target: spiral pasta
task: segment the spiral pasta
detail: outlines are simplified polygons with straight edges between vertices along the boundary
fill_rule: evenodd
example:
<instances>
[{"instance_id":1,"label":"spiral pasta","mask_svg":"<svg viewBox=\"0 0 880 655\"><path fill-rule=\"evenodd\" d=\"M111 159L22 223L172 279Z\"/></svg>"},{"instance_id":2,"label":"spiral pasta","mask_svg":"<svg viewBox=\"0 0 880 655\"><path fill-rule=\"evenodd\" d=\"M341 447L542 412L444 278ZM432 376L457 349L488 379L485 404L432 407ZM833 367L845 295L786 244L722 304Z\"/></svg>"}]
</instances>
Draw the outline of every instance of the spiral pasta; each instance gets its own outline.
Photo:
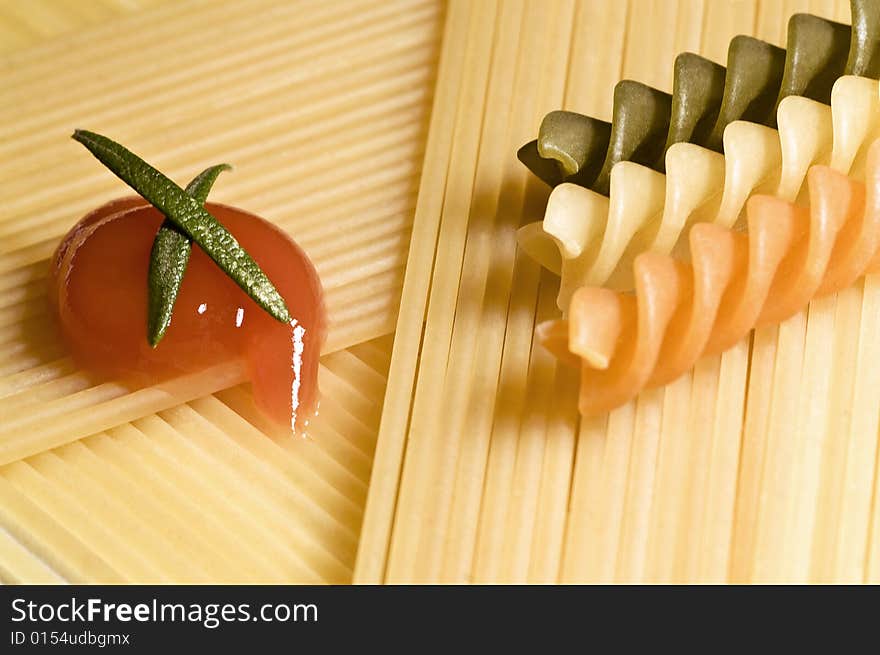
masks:
<instances>
[{"instance_id":1,"label":"spiral pasta","mask_svg":"<svg viewBox=\"0 0 880 655\"><path fill-rule=\"evenodd\" d=\"M687 226L706 221L727 228L738 223L746 201L753 193L769 193L790 201L800 198L807 169L814 164L827 164L841 172L860 175L864 167L866 144L880 134L877 80L845 75L834 84L830 107L801 96L788 96L780 103L777 113L778 130L745 121L734 121L724 131L724 155L691 143L675 143L666 152L666 176L634 162L619 162L612 170L609 197L567 182L555 187L550 195L543 221L526 225L518 230L519 245L546 267L562 275L558 304L564 312L578 287L604 285L617 289L633 288L632 262L640 252L671 253L676 249Z\"/></svg>"},{"instance_id":2,"label":"spiral pasta","mask_svg":"<svg viewBox=\"0 0 880 655\"><path fill-rule=\"evenodd\" d=\"M866 185L824 165L813 165L807 173L809 206L805 207L772 195L754 195L746 202L747 233L709 222L694 225L689 234L691 264L661 253L645 252L634 259L635 295L589 286L578 289L572 297L568 318L539 325L538 334L543 344L562 358L581 365L580 412L586 415L602 413L624 404L645 387L664 385L689 370L702 355L719 353L735 344L754 327L782 321L804 308L812 298L836 292L866 273L880 271L880 138L870 146L866 164Z\"/></svg>"},{"instance_id":3,"label":"spiral pasta","mask_svg":"<svg viewBox=\"0 0 880 655\"><path fill-rule=\"evenodd\" d=\"M728 48L727 68L691 53L682 53L675 59L672 97L628 79L615 86L612 124L568 111L549 112L542 121L537 140L523 146L517 155L533 172L553 187L543 220L525 225L518 232L519 245L532 257L562 277L558 305L565 313L574 290L584 285L600 285L629 290L633 285L632 262L640 252L685 252L681 237L687 226L705 221L728 227L742 221L745 202L754 193L770 193L792 202L802 196L806 171L812 164L829 164L839 172L861 174L864 163L864 146L880 133L878 129L878 97L880 13L869 0L851 0L852 27L806 14L793 14L788 23L786 50L747 36L734 37ZM663 132L667 142L660 158L654 154Z\"/></svg>"}]
</instances>

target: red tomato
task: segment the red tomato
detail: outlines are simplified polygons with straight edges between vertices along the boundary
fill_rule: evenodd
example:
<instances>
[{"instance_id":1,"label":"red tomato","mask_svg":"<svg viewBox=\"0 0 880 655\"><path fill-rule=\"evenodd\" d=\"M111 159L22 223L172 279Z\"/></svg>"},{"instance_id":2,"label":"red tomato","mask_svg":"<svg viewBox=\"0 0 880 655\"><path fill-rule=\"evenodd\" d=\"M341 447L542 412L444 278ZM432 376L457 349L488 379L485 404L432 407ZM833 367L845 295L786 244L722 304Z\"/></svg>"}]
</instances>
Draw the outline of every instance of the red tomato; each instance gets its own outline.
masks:
<instances>
[{"instance_id":1,"label":"red tomato","mask_svg":"<svg viewBox=\"0 0 880 655\"><path fill-rule=\"evenodd\" d=\"M327 325L320 282L310 259L294 241L271 223L236 208L210 203L205 206L253 257L283 296L294 320L289 325L277 322L247 296L198 246L194 245L168 330L156 349L147 343L147 277L152 243L164 216L141 198L127 198L108 203L82 218L63 239L52 260L50 298L58 316L64 339L76 363L101 375L142 384L150 384L236 358L243 358L258 406L275 421L302 431L316 411L318 360Z\"/></svg>"}]
</instances>

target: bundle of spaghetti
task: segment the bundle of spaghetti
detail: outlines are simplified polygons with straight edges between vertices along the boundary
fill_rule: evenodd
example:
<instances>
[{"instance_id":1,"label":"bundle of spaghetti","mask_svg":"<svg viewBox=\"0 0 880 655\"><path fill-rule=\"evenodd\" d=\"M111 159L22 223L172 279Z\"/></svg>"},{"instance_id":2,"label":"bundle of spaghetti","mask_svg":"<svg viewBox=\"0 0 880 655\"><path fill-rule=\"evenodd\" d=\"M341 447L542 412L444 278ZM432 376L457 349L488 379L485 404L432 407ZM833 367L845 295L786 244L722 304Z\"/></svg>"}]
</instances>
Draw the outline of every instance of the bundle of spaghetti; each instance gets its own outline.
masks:
<instances>
[{"instance_id":1,"label":"bundle of spaghetti","mask_svg":"<svg viewBox=\"0 0 880 655\"><path fill-rule=\"evenodd\" d=\"M22 370L0 378L0 405L4 418L0 431L0 463L6 463L174 406L241 383L245 377L241 362L235 361L217 365L196 373L176 378L140 389L134 389L117 382L101 382L78 370L65 358L55 359L61 355L60 345L51 341L55 336L50 329L46 344L41 344L36 358L26 350L9 363ZM347 308L350 318L336 321L334 339L326 344L323 353L330 354L387 332L393 327L394 315L382 307L371 313L362 305Z\"/></svg>"},{"instance_id":2,"label":"bundle of spaghetti","mask_svg":"<svg viewBox=\"0 0 880 655\"><path fill-rule=\"evenodd\" d=\"M648 575L657 580L727 579L726 551L734 555L733 580L863 579L861 549L868 538L865 517L870 507L876 416L867 385L831 384L831 394L823 384L822 364L841 372L855 370L858 381L871 375L863 362L872 342L864 338L875 314L866 306L860 326L861 290L850 290L816 302L811 308L807 345L815 355L804 353L806 322L797 317L783 324L778 343L776 327L758 329L749 367L749 343L740 343L720 359L705 358L695 371L693 399L689 402L691 382L687 377L665 388L662 434L681 431L681 425L694 427L661 444L657 484L664 485L654 495ZM632 278L619 272L630 270L633 256L645 249L669 251L684 227L699 221L735 216L748 194L761 191L797 198L808 166L826 161L839 170L861 176L868 141L877 134L876 82L851 76L838 79L828 107L803 97L788 96L779 104L778 123L781 143L774 143L772 131L757 125L731 124L730 129L745 127L735 139L739 165L692 144L677 143L668 150L665 206L655 184L656 214L644 224L645 200L635 182L620 197L621 212L607 212L609 200L587 193L600 207L595 213L600 232L605 218L622 217L623 243L631 226L648 225L631 243L611 285L627 289ZM693 528L671 522L687 518L688 495L677 496L697 468L680 459L687 454L708 458L700 486L707 486L713 508L710 512L692 500ZM520 243L546 265L560 269L558 250L537 223L521 229ZM823 456L795 445L786 422L792 414L805 418L795 433L814 440L841 433L824 460L825 473L817 474ZM736 471L738 425L742 422L745 379L749 386L734 540L731 545L724 516L731 516ZM585 559L573 555L567 561L569 580L606 579L588 571ZM570 529L570 552L590 552L589 538L604 537L606 530L579 533ZM776 531L760 538L773 549L759 559L749 544L765 525ZM682 532L705 533L706 548L676 537L676 525ZM633 179L661 178L656 172L632 164ZM583 489L591 512L596 503L596 486ZM779 514L787 516L788 534L779 535ZM796 499L801 508L781 507L783 499ZM767 508L765 522L755 516L758 508ZM777 472L764 471L765 454ZM772 41L778 38L773 31L757 35ZM758 12L759 26L773 12ZM832 549L811 551L815 541ZM830 507L849 508L847 514L838 514ZM826 530L813 526L825 516ZM809 492L791 493L794 484ZM858 416L858 422L848 425L849 415ZM823 343L846 344L828 349ZM794 402L811 409L800 412ZM678 569L683 558L693 561ZM823 486L825 478L839 481ZM860 482L844 485L844 478ZM575 188L572 197L585 191Z\"/></svg>"},{"instance_id":3,"label":"bundle of spaghetti","mask_svg":"<svg viewBox=\"0 0 880 655\"><path fill-rule=\"evenodd\" d=\"M580 409L585 416L606 412L628 401L644 387L666 385L692 367L702 355L718 353L734 345L755 326L781 322L802 310L812 298L838 292L866 273L880 272L880 139L868 150L867 187L825 166L813 166L808 172L810 204L808 209L772 196L755 195L747 202L747 234L709 223L696 224L690 231L691 265L684 264L669 256L648 252L635 257L635 296L596 287L582 287L573 295L568 318L539 325L542 342L559 356L582 366Z\"/></svg>"},{"instance_id":4,"label":"bundle of spaghetti","mask_svg":"<svg viewBox=\"0 0 880 655\"><path fill-rule=\"evenodd\" d=\"M545 68L524 65L546 38L567 42L573 6L567 2L542 7L533 2L489 3L456 2L451 5L419 205L377 455L355 581L435 579L441 567L452 580L470 575L460 557L472 558L479 507L471 492L480 493L493 417L492 403L478 402L497 387L502 348L531 340L528 293L518 296L516 328L506 320L515 249L513 230L495 222L509 211L518 211L523 198L524 175L510 181L504 154L518 138L511 130L526 117L530 122L536 115L535 100L515 104L515 120L493 121L494 112L510 106L517 90L544 89L550 102L560 90L559 63L542 54ZM443 173L454 159L445 188L428 171ZM536 292L538 268L528 265L531 292ZM446 541L439 536L446 528L462 538ZM436 407L437 383L443 384L442 407ZM457 460L475 468L472 472L458 471ZM418 519L427 514L435 517L428 526ZM400 479L404 445L406 464ZM528 358L527 347L516 356ZM453 503L463 514L452 512Z\"/></svg>"},{"instance_id":5,"label":"bundle of spaghetti","mask_svg":"<svg viewBox=\"0 0 880 655\"><path fill-rule=\"evenodd\" d=\"M388 364L388 340L364 344L322 359L322 385L333 395L322 408L336 419L316 425L316 433L309 440L265 439L246 389L234 388L217 398L208 397L1 467L0 494L5 499L0 514L0 580L19 583L76 581L139 582L349 582L369 472L355 462L373 454L380 398L373 397L367 389L383 387ZM236 503L228 503L228 493L235 493Z\"/></svg>"},{"instance_id":6,"label":"bundle of spaghetti","mask_svg":"<svg viewBox=\"0 0 880 655\"><path fill-rule=\"evenodd\" d=\"M270 2L261 11L232 4L168 8L131 18L135 34L126 35L125 23L62 38L78 47L44 46L12 69L3 90L5 118L15 130L1 146L6 202L0 215L0 397L4 420L0 426L0 462L8 462L240 383L243 375L235 364L135 392L114 382L99 383L72 367L52 325L45 296L47 259L65 230L89 208L120 190L117 182L84 159L71 159L66 137L71 125L99 120L115 135L128 133L144 155L183 179L206 161L233 160L239 171L218 185L216 196L264 215L290 232L312 257L322 277L332 326L324 353L334 352L393 331L411 227L441 13L435 2L395 3L374 7L356 0L345 7L309 4L307 16ZM195 65L182 69L167 46L190 29ZM244 28L229 37L223 56L215 56L219 37L233 18ZM149 62L156 75L142 75L137 62ZM163 93L151 93L173 80L192 81L169 86ZM161 121L144 130L146 113ZM125 42L117 58L103 54ZM72 160L83 172L70 175ZM216 83L218 73L232 93ZM199 115L198 128L186 116ZM57 66L60 55L71 65ZM155 114L150 108L173 107Z\"/></svg>"},{"instance_id":7,"label":"bundle of spaghetti","mask_svg":"<svg viewBox=\"0 0 880 655\"><path fill-rule=\"evenodd\" d=\"M11 135L2 145L4 203L0 244L0 426L4 465L0 467L0 582L350 582L390 354L390 340L360 342L393 330L406 256L443 9L436 2L372 3L357 1L343 3L178 3L55 40L5 59L4 108L27 106L27 111L4 113ZM120 138L135 134L142 154L182 180L207 162L229 160L238 168L214 192L227 202L255 210L285 227L318 262L334 324L321 362L320 386L325 396L308 440L279 439L256 417L250 394L235 365L134 394L117 384L96 385L67 359L45 312L45 262L63 232L86 210L121 191L118 183L71 150L67 137L73 126L91 124L94 117ZM193 58L182 68L175 43L184 37L192 46Z\"/></svg>"},{"instance_id":8,"label":"bundle of spaghetti","mask_svg":"<svg viewBox=\"0 0 880 655\"><path fill-rule=\"evenodd\" d=\"M162 150L163 166L183 172L183 165L215 155L219 147L241 152L240 166L267 165L287 148L296 148L300 159L289 171L271 167L264 176L249 176L240 191L270 200L281 196L289 202L291 193L281 193L277 183L337 168L334 174L343 181L355 178L352 162L387 152L374 163L383 172L401 159L401 147L418 127L415 118L429 95L421 84L430 74L431 47L437 20L436 8L426 5L409 30L392 42L376 38L377 26L370 25L352 33L366 40L372 55L359 57L356 67L329 54L348 44L353 35L344 31L323 43L319 52L302 51L305 62L325 72L330 63L341 75L330 80L311 75L292 83L283 65L271 75L264 69L260 87L241 90L241 98L247 100L237 117L241 122L229 130L229 101L201 114L204 137L183 138L188 126L176 122L138 141L146 153ZM51 253L52 241L69 227L71 212L83 211L111 188L110 178L94 170L71 183L69 166L43 164L30 148L42 145L48 135L54 153L65 144L51 128L60 120L73 123L88 114L90 120L110 120L113 114L95 113L91 106L95 99L86 93L84 99L67 97L63 115L32 126L18 120L15 138L5 143L25 151L9 148L4 157L15 158L15 173L4 182L19 194L4 209L2 233L4 253L28 251L15 259L18 264L32 263L34 256ZM183 85L180 95L163 99L182 113L205 104L204 90ZM277 89L298 94L301 109L294 116L275 113L271 121L261 120L262 112L283 109L285 97ZM28 87L3 89L10 105L21 105L35 90ZM139 116L124 112L113 123L115 129L130 132L139 124ZM245 65L226 81L240 87L253 78ZM396 142L381 141L382 131L392 125L402 132ZM145 91L140 87L116 95L123 106ZM284 45L273 44L280 65L290 56ZM271 147L253 145L274 130ZM50 188L42 194L31 193L36 183ZM314 188L327 190L330 184L315 180ZM34 95L44 100L45 87ZM238 190L238 182L230 180L231 190ZM286 130L281 137L276 136L280 125ZM403 14L407 21L414 22L409 13ZM339 147L349 143L351 152ZM252 66L264 65L258 58ZM375 139L359 139L371 134ZM37 114L46 121L44 111ZM35 205L42 211L34 215Z\"/></svg>"},{"instance_id":9,"label":"bundle of spaghetti","mask_svg":"<svg viewBox=\"0 0 880 655\"><path fill-rule=\"evenodd\" d=\"M532 343L536 306L539 320L552 315L556 284L512 247L510 217L533 211L543 200L540 188L529 184L521 197L522 178L511 162L502 167L504 193L495 210L495 155L504 127L493 121L477 156L469 139L454 140L477 158L476 194L467 186L446 187L444 204L435 205L437 223L462 230L463 206L470 212L467 241L441 240L434 255L438 269L430 295L432 306L438 293L444 296L435 313L429 314L422 343L423 311L399 322L394 362L405 361L420 373L418 384L389 390L376 461L384 475L374 483L392 490L382 499L371 490L356 580L507 580L551 581L557 579L567 518L565 508L578 422L573 400L574 378ZM546 47L567 38L550 29L559 19L542 16L539 4L526 3L525 11L532 29L519 49L505 4L497 14L493 63L517 57L515 88L528 100L554 101L538 80L558 90L566 62ZM598 35L622 34L628 17L625 8L578 3L574 10L572 52L588 53ZM611 81L620 52L612 49L610 65L601 74L569 76L565 96L605 100L597 90ZM510 83L507 67L493 73L482 120L487 121L506 106L501 89ZM513 135L534 120L533 107L520 102L510 119ZM395 523L379 526L374 516L395 511L394 485L399 483ZM382 450L382 444L392 440L401 444L399 460ZM404 334L411 334L423 350L398 348ZM476 116L474 96L462 99L453 92L447 102L465 103ZM471 43L467 59L478 62L484 43ZM412 260L406 278L423 266L431 270L428 260ZM442 164L441 153L428 152L425 165ZM403 310L424 300L404 295ZM488 219L498 213L506 219L494 223L487 239ZM451 305L445 295L458 284L459 296ZM447 132L432 129L432 135L459 135L446 123ZM483 92L478 79L461 87L472 94L471 83ZM677 14L673 8L658 4L659 12ZM395 407L395 425L384 424ZM472 118L460 132L470 134ZM447 38L458 38L448 27Z\"/></svg>"},{"instance_id":10,"label":"bundle of spaghetti","mask_svg":"<svg viewBox=\"0 0 880 655\"><path fill-rule=\"evenodd\" d=\"M478 228L493 209L486 170L502 170L500 217L538 216L545 206L541 189L517 176L504 159L538 124L531 107L499 122L517 102L494 102L484 125L478 102L487 85L478 56L506 44L496 56L500 67L517 59L510 30L527 31L516 20L482 17L452 5L429 145L395 349L395 375L389 390L356 580L383 580L397 500L427 486L420 522L399 521L396 538L420 549L413 557L398 549L393 559L427 557L417 575L437 581L494 580L575 581L880 580L880 501L880 476L875 476L880 344L873 336L880 327L880 282L877 277L811 304L809 313L763 329L719 357L701 359L694 371L606 415L577 422L576 374L535 344L531 323L552 316L556 282L513 251L508 230L493 234L485 303L473 356L465 331L475 329L471 299L484 279L473 229L461 238L462 213ZM322 383L340 403L325 414L335 429L307 444L272 442L246 426L256 426L245 388L233 388L216 396L246 423L208 399L191 403L156 423L145 419L106 433L119 444L111 448L103 437L79 441L100 456L94 460L73 444L56 449L68 466L28 457L49 486L20 467L9 475L18 486L0 502L0 580L11 581L209 579L226 563L228 574L219 581L266 579L267 553L280 558L279 578L313 580L342 571L312 546L307 562L275 546L264 546L262 503L286 514L298 533L300 509L277 483L262 487L253 467L289 481L355 531L356 501L364 493L363 460L356 452L371 441L366 423L381 403L381 381L350 366L331 365L325 356ZM686 12L663 0L634 3L576 3L569 49L563 30L537 29L516 97L530 102L571 61L562 105L609 116L610 85L624 73L663 86L673 53L687 48L721 61L729 36L744 31L776 43L784 33L783 9L777 3L688 3ZM398 486L408 440L420 441L407 431L416 373L423 377L422 406L451 391L418 457L406 462L407 484ZM431 321L449 311L461 316L456 333L444 344L445 326L422 341L426 306L460 284L454 306L440 300ZM19 383L51 382L72 372L68 361L45 361L49 340ZM285 198L287 179L277 176L273 188L254 188L253 203L270 193L286 215L308 205L310 198ZM222 10L193 4L161 12L154 23L183 34L169 18L189 11L210 26ZM40 285L36 263L13 271L6 292L18 298ZM231 508L222 490L249 486L244 503L257 522ZM461 434L447 435L461 423L461 412L447 413L466 392L455 388L463 380L471 390ZM151 545L151 552L113 536L117 525ZM485 156L480 179L471 188L467 164ZM349 186L382 205L382 188ZM827 2L820 13L841 20L844 4ZM337 228L330 220L315 229L315 245ZM52 75L51 54L64 49L64 43L45 48L45 74ZM220 435L188 411L198 405L198 414L223 427ZM195 165L182 156L175 171L184 179ZM181 540L190 568L167 546ZM443 557L437 566L437 546L421 547L428 538L442 540ZM406 175L389 170L386 184L399 185ZM446 366L434 366L441 350L453 351ZM244 457L247 475L236 475L236 457ZM357 299L354 285L346 285L346 299ZM503 139L491 123L506 123ZM330 274L349 280L342 266ZM448 470L455 468L451 501ZM242 12L224 4L224 16ZM345 553L352 540L341 530ZM807 4L786 3L785 12ZM186 445L194 432L196 451ZM219 460L210 451L221 443Z\"/></svg>"},{"instance_id":11,"label":"bundle of spaghetti","mask_svg":"<svg viewBox=\"0 0 880 655\"><path fill-rule=\"evenodd\" d=\"M509 581L546 583L558 580L565 553L566 533L575 517L568 509L575 449L591 449L597 442L578 434L579 424L576 409L576 377L563 366L556 366L528 332L530 326L554 314L553 305L557 287L551 275L543 274L534 300L530 268L524 253L517 253L516 276L511 280L509 322L503 347L495 410L486 462L459 463L460 477L475 476L469 486L483 485L482 495L457 482L453 526L473 519L466 513L458 515L468 502L480 505L475 546L467 542L449 548L441 579L447 581L466 579L487 582ZM619 69L639 71L650 79L660 79L664 58L673 55L675 43L667 34L651 29L652 24L674 25L678 34L691 34L699 25L700 16L682 11L668 3L643 4L639 13L619 4L612 9L591 3L580 3L576 6L564 105L583 103L607 112L604 90L613 82ZM607 512L612 520L617 506L614 494L628 483L627 462L617 469L609 456L607 485L593 496L592 506L582 516ZM616 446L650 438L650 421L612 423L598 441ZM584 550L566 556L600 557L612 540L602 541L592 539ZM506 214L512 223L514 216L531 215L541 192L527 186L527 201L519 212ZM596 60L596 49L602 52L601 65L587 76L577 67L580 62ZM638 522L640 512L635 508L618 525ZM626 49L607 46L626 33ZM603 524L607 535L615 530L613 520ZM650 478L638 478L637 487L649 483ZM460 457L464 459L480 452L466 451ZM644 22L634 17L643 10L646 14ZM472 558L467 554L470 547L477 549ZM461 553L457 561L449 556ZM644 403L650 413L652 403Z\"/></svg>"},{"instance_id":12,"label":"bundle of spaghetti","mask_svg":"<svg viewBox=\"0 0 880 655\"><path fill-rule=\"evenodd\" d=\"M0 54L8 54L27 48L44 41L49 37L53 37L109 20L132 11L139 11L165 4L168 0L111 0L99 3L60 3L55 0L44 0L16 1L5 2L3 14L0 18Z\"/></svg>"},{"instance_id":13,"label":"bundle of spaghetti","mask_svg":"<svg viewBox=\"0 0 880 655\"><path fill-rule=\"evenodd\" d=\"M582 420L577 437L577 451L572 466L568 512L558 579L565 582L633 582L658 579L658 569L711 552L711 580L725 579L730 538L725 529L732 524L738 449L738 430L729 428L741 424L743 408L740 387L748 366L748 348L729 354L726 360L685 375L678 383L644 393L634 402L601 417ZM723 57L729 37L752 28L759 15L752 6L709 2L692 11L678 11L663 2L658 4L670 12L630 23L625 41L634 45L627 53L628 73L655 85L665 84L668 64L675 52L686 49L715 58ZM716 529L707 533L690 518L687 505L680 498L711 499ZM659 24L676 25L676 41L665 40L652 26ZM688 488L696 488L695 472L711 468L715 474L702 479L702 489L689 493ZM681 543L681 557L654 554ZM576 390L566 399L569 411L576 411ZM700 546L682 543L683 533L700 542ZM680 575L675 579L697 579Z\"/></svg>"},{"instance_id":14,"label":"bundle of spaghetti","mask_svg":"<svg viewBox=\"0 0 880 655\"><path fill-rule=\"evenodd\" d=\"M738 479L742 426L747 418L747 450L767 446L789 430L760 421L761 389L772 385L776 342L761 355L770 362L770 374L749 376L750 342L744 339L720 358L706 358L676 383L642 393L635 401L600 417L578 421L571 370L556 366L528 334L532 320L552 316L553 276L536 277L525 258L517 255L511 278L498 262L510 262L504 224L495 222L486 292L482 245L495 186L480 166L490 164L499 139L497 113L478 150L473 137L478 117L499 105L486 101L480 65L486 43L466 39L466 19L448 24L449 61L463 67L439 84L425 171L445 171L454 152L457 162L476 162L476 171L455 169L445 188L427 188L417 210L425 229L415 240L399 322L393 369L407 374L389 387L364 532L355 580L505 581L728 580L743 547L730 537L751 513L747 490L739 500ZM711 54L730 32L784 28L779 5L706 4L702 11L680 12L667 2L641 3L637 12L620 5L575 4L564 105L595 103L604 114L618 63L624 61L649 82L660 81L664 64L680 46ZM561 37L535 22L535 42L545 39L539 55L529 53L531 90L522 100L546 97L534 78L559 74ZM540 190L527 182L524 203L519 201L520 177L504 170L506 198L499 206L508 221L543 209ZM831 415L858 414L866 447L871 438L869 401L877 396L866 383L856 406L837 399ZM484 18L476 31L493 35L493 60L511 60L509 23L496 14L493 32ZM782 566L782 548L809 552L815 542L812 537L796 545L787 537L765 567ZM802 371L796 359L783 356L777 382ZM507 120L529 131L528 111L518 111ZM846 523L870 524L853 506L848 508ZM874 462L874 451L857 458L860 474ZM675 40L653 28L657 24L676 25ZM841 535L863 550L870 536ZM782 520L776 510L756 522L759 527ZM490 87L510 83L492 68ZM707 26L702 46L692 41L701 23ZM461 222L468 211L470 224L463 240ZM838 2L832 17L841 18L846 8ZM452 304L448 294L457 284L459 297ZM870 341L861 340L859 351L870 352ZM468 106L469 122L460 117L461 106ZM801 401L822 400L809 391ZM553 65L542 57L552 49ZM779 39L775 31L761 38ZM787 497L799 495L788 486Z\"/></svg>"}]
</instances>

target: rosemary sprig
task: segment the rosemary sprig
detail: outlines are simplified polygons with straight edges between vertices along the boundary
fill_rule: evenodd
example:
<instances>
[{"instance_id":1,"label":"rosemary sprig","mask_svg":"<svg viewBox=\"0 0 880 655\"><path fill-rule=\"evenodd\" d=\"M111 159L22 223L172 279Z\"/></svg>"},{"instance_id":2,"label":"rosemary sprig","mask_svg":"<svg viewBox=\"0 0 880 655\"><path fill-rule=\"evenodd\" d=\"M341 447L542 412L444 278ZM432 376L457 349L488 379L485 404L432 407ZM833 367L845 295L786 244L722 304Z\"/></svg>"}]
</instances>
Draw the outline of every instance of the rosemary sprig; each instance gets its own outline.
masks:
<instances>
[{"instance_id":1,"label":"rosemary sprig","mask_svg":"<svg viewBox=\"0 0 880 655\"><path fill-rule=\"evenodd\" d=\"M166 217L155 238L152 247L148 280L148 314L147 337L151 347L156 347L164 336L171 322L173 309L189 260L192 244L192 240ZM220 172L232 169L228 164L220 164L206 169L190 182L184 191L203 205L209 193Z\"/></svg>"},{"instance_id":2,"label":"rosemary sprig","mask_svg":"<svg viewBox=\"0 0 880 655\"><path fill-rule=\"evenodd\" d=\"M189 237L260 306L279 321L289 323L291 319L289 311L282 297L263 271L230 233L195 199L162 173L119 144L99 134L77 129L72 137L83 145L115 174L160 211L184 234Z\"/></svg>"},{"instance_id":3,"label":"rosemary sprig","mask_svg":"<svg viewBox=\"0 0 880 655\"><path fill-rule=\"evenodd\" d=\"M199 202L203 204L205 203L212 187L221 172L232 170L232 166L228 164L224 163L207 168L194 178L185 188L185 192Z\"/></svg>"}]
</instances>

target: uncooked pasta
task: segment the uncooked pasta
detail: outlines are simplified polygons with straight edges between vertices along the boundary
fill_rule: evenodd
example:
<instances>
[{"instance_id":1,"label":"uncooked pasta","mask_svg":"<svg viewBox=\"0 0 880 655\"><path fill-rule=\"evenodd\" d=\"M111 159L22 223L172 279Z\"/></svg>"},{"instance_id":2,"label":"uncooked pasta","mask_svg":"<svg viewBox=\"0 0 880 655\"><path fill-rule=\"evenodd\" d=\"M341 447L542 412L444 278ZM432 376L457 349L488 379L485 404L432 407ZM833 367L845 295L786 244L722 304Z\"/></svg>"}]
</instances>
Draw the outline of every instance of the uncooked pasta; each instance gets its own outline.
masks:
<instances>
[{"instance_id":1,"label":"uncooked pasta","mask_svg":"<svg viewBox=\"0 0 880 655\"><path fill-rule=\"evenodd\" d=\"M735 120L723 154L683 141L668 149L680 157L666 174L633 162L617 163L609 178L633 176L625 194L590 193L589 221L569 223L557 242L547 236L538 217L552 218L538 177L527 183L520 203L518 173L506 168L501 223L492 216L494 189L476 170L476 185L429 186L416 211L432 244L414 239L411 294L404 294L389 388L355 579L359 581L739 581L871 579L875 545L868 531L877 435L877 388L870 385L875 339L861 337L878 325L876 277L815 302L779 327L764 327L720 356L700 358L694 370L603 415L581 418L577 411L577 372L554 361L533 338L534 323L553 317L558 288L551 272L538 275L523 251L511 252L506 230L521 220L520 240L549 269L561 270L563 247L574 253L581 238L595 256L606 225L619 232L623 255L633 257L656 238L678 256L685 254L674 246L694 223L711 223L721 213L736 228L749 197L761 192L803 202L807 169L818 163L860 179L877 99L875 81L848 75L834 89L829 104L796 95L785 97L773 115L790 114L778 128ZM492 7L491 14L467 15L466 3L452 4L425 171L492 156L506 96L490 93L516 61L530 90L517 97L551 106L530 116L519 104L513 120L514 150L533 137L547 111L561 109L610 120L613 83L625 75L664 90L675 54L686 49L722 62L732 36L743 32L773 44L784 42L787 14L779 6L698 2L682 11L670 3L647 3L628 13L626 3L558 3L573 30L564 37L528 2ZM465 212L470 235L491 233L493 246L489 269L480 268L478 241L460 238ZM468 25L493 41L489 94L481 77L487 42L465 37ZM510 6L530 17L520 45L508 35ZM845 2L812 11L844 24L849 17ZM551 61L522 51L541 41L557 43ZM656 229L667 211L664 231L639 233L650 217ZM586 189L557 185L562 208L564 186L575 200ZM479 150L472 137L479 120L486 126ZM853 127L831 137L837 120ZM458 404L465 397L468 403L464 421ZM616 258L604 267L618 274ZM682 180L668 193L670 177ZM458 287L455 304L446 294Z\"/></svg>"},{"instance_id":2,"label":"uncooked pasta","mask_svg":"<svg viewBox=\"0 0 880 655\"><path fill-rule=\"evenodd\" d=\"M828 167L814 166L808 175L810 202L809 209L771 196L752 196L747 207L747 233L739 233L711 223L699 223L690 230L691 265L682 264L671 257L649 252L638 256L634 262L635 296L595 287L580 287L572 297L568 320L538 326L549 347L579 356L583 362L580 407L583 414L605 413L634 397L642 387L667 384L692 367L702 354L716 354L734 345L755 326L783 321L802 310L813 297L840 291L863 274L880 271L880 208L877 196L880 174L880 141L876 141L869 154L866 188Z\"/></svg>"}]
</instances>

